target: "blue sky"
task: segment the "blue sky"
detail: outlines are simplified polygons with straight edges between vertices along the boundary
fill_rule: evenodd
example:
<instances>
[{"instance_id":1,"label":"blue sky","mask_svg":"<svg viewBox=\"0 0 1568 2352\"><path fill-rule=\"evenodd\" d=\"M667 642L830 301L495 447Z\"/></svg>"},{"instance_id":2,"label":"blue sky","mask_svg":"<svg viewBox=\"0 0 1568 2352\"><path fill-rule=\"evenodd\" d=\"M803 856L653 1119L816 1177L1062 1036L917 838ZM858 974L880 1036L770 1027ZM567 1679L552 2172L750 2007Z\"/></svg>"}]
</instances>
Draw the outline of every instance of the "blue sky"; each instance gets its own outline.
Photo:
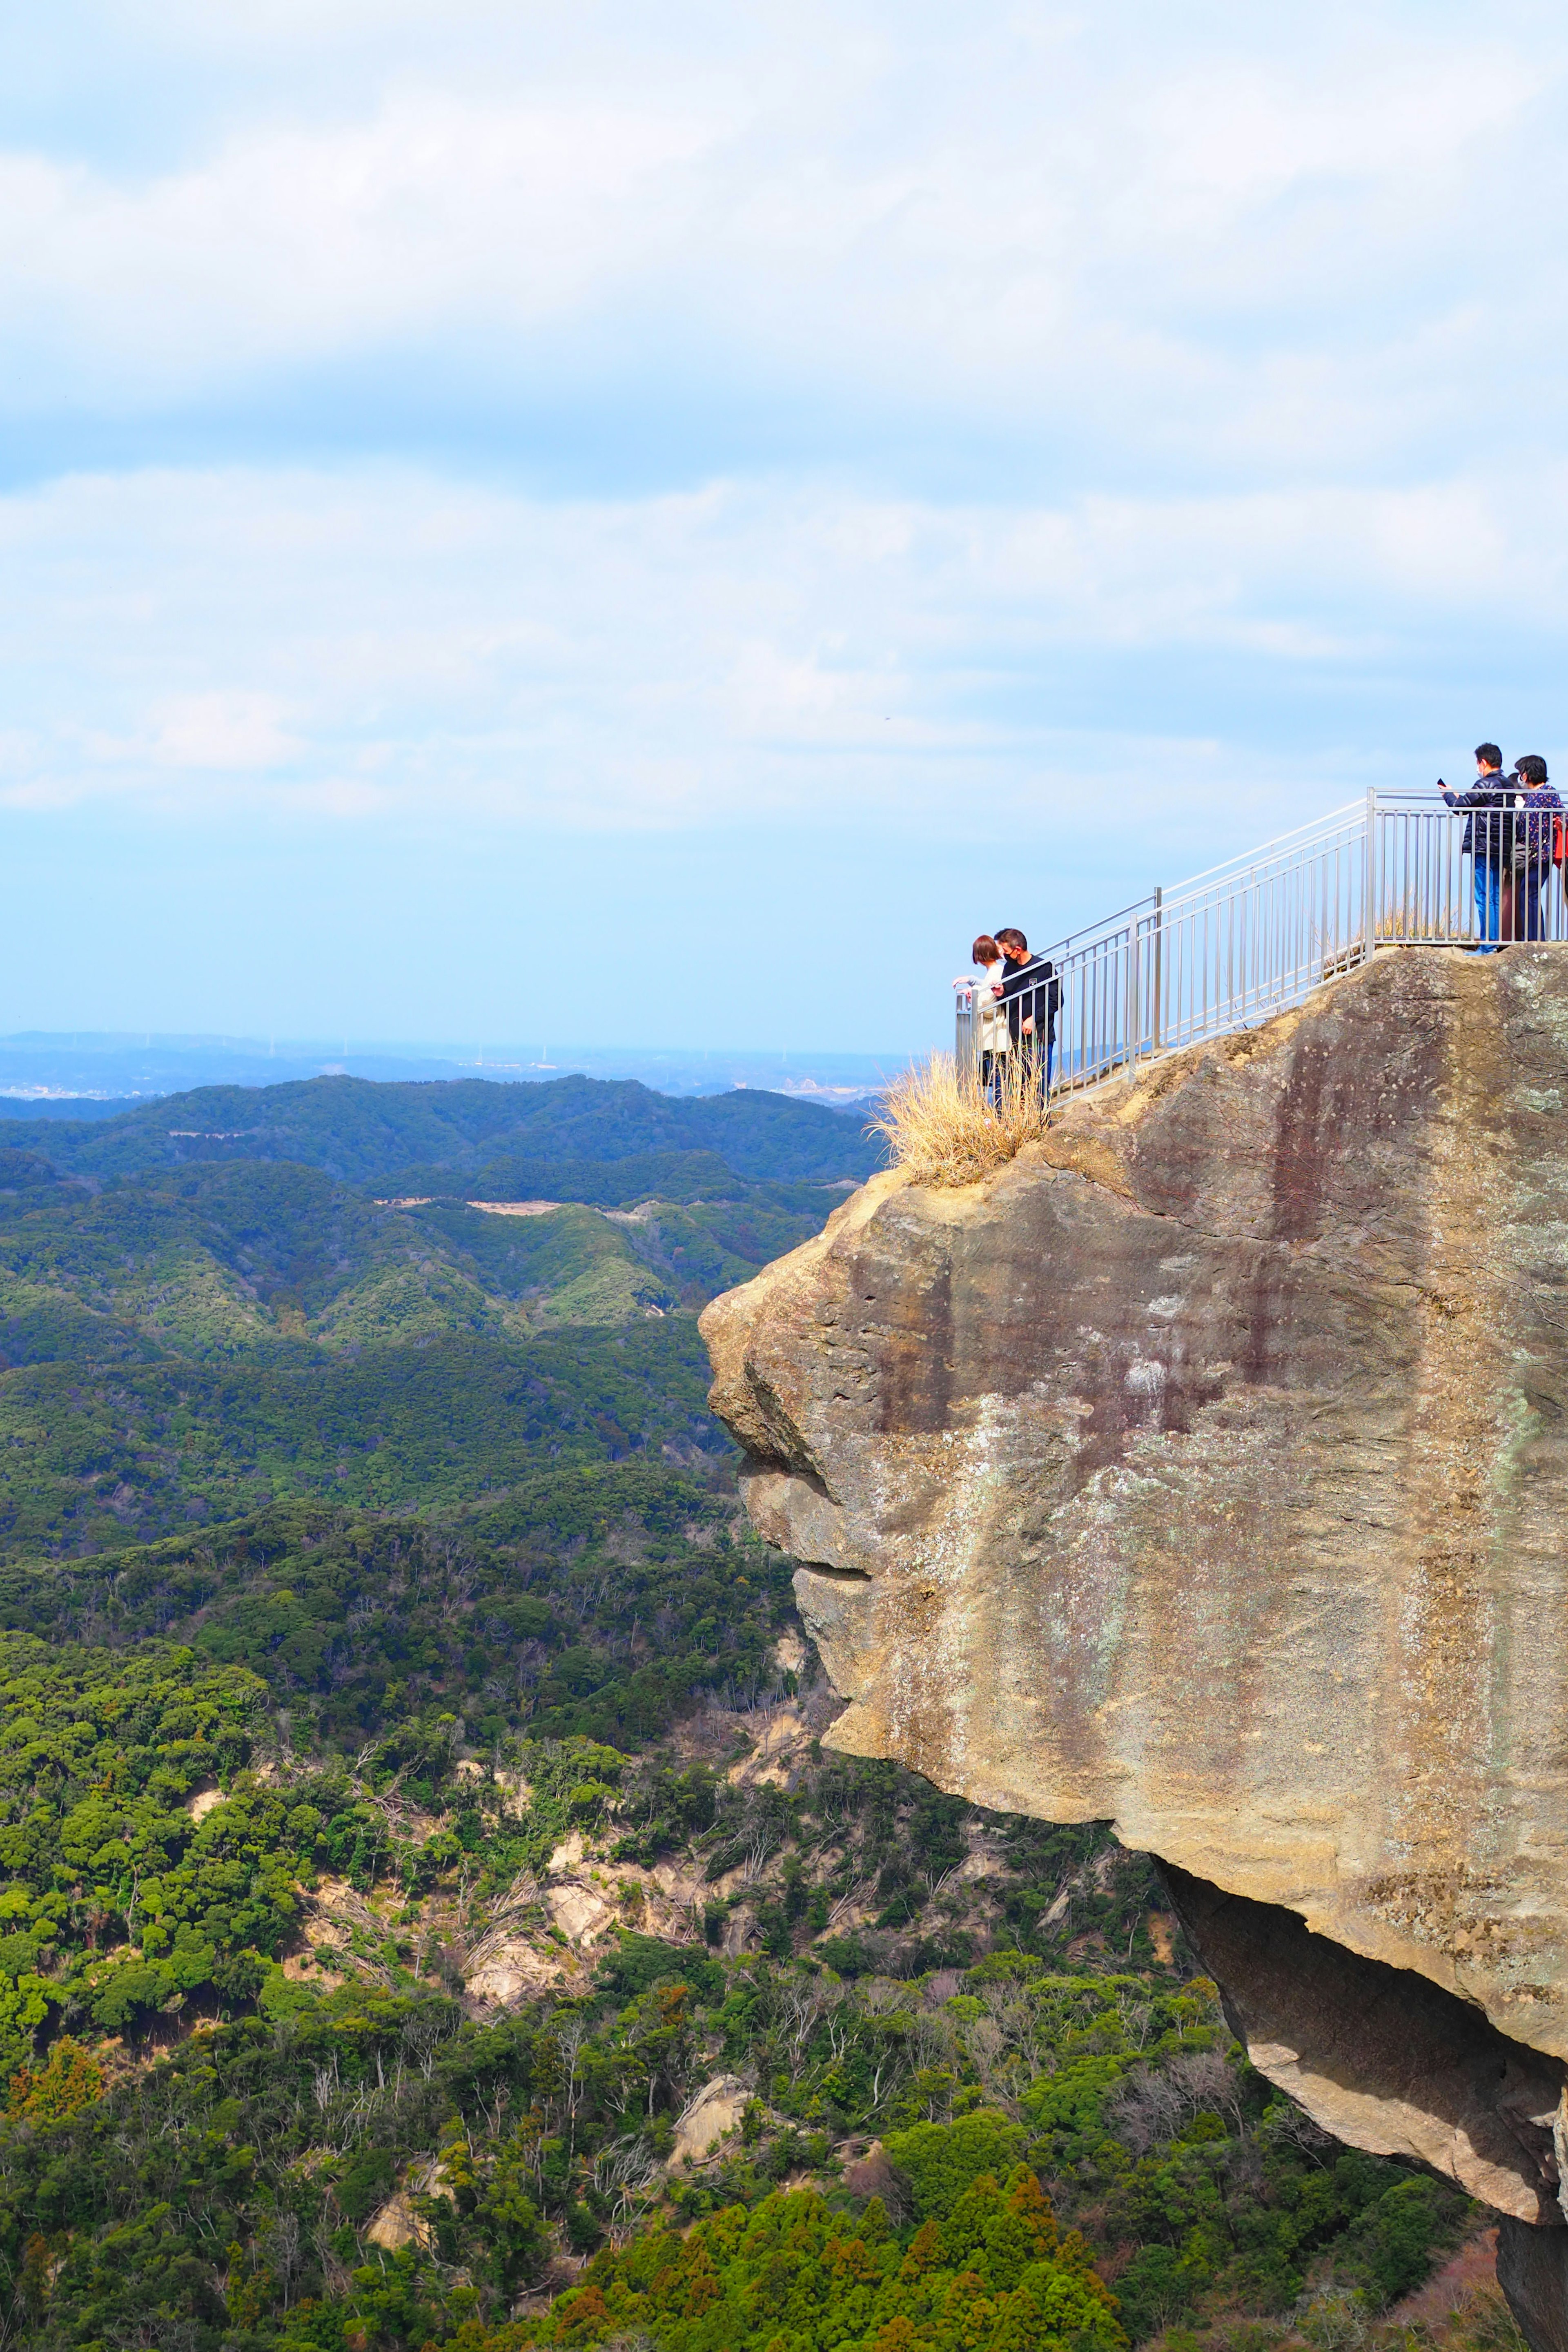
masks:
<instances>
[{"instance_id":1,"label":"blue sky","mask_svg":"<svg viewBox=\"0 0 1568 2352\"><path fill-rule=\"evenodd\" d=\"M504 0L162 0L39 9L9 0L0 82L0 829L10 882L0 1026L453 1037L555 1034L579 1043L897 1050L937 1042L973 929L1015 920L1041 939L1387 780L1463 774L1479 736L1559 756L1568 443L1563 401L1564 29L1544 6L922 5Z\"/></svg>"}]
</instances>

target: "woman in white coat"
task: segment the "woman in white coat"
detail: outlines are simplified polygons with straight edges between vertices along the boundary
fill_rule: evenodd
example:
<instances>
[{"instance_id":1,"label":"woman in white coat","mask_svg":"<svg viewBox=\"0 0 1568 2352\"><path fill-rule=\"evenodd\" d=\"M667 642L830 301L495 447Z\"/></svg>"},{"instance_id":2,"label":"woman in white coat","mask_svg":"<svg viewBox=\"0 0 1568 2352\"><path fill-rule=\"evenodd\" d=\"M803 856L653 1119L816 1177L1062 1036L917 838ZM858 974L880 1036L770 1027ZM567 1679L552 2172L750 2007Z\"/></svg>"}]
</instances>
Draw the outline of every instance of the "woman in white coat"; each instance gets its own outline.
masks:
<instances>
[{"instance_id":1,"label":"woman in white coat","mask_svg":"<svg viewBox=\"0 0 1568 2352\"><path fill-rule=\"evenodd\" d=\"M1002 983L1006 975L1005 961L994 938L982 934L972 945L972 962L980 969L981 979L973 984L972 1045L984 1096L994 1104L1000 1100L1005 1059L1011 1048L1009 1023L1002 1000Z\"/></svg>"}]
</instances>

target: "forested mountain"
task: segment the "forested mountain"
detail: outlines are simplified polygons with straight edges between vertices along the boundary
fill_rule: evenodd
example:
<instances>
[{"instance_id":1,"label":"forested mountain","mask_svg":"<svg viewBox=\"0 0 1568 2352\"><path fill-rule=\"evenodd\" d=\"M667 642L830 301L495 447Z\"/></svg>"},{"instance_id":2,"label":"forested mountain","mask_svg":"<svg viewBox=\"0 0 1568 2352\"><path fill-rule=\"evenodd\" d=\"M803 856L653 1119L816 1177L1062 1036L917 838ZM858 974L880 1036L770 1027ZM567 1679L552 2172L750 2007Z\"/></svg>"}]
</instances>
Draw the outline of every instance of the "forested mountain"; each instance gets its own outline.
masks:
<instances>
[{"instance_id":1,"label":"forested mountain","mask_svg":"<svg viewBox=\"0 0 1568 2352\"><path fill-rule=\"evenodd\" d=\"M377 1181L416 1167L470 1174L518 1161L617 1161L646 1153L704 1153L742 1180L824 1181L864 1176L881 1161L856 1118L760 1090L692 1098L661 1096L634 1081L597 1081L577 1076L543 1083L494 1083L483 1079L384 1085L349 1076L323 1076L262 1088L213 1087L163 1097L106 1120L7 1120L3 1139L14 1148L43 1150L59 1169L102 1177L204 1161L285 1160L318 1169L344 1181Z\"/></svg>"},{"instance_id":2,"label":"forested mountain","mask_svg":"<svg viewBox=\"0 0 1568 2352\"><path fill-rule=\"evenodd\" d=\"M1331 2145L1243 2063L1144 1863L1095 1828L1063 1830L970 1808L894 1767L837 1759L821 1744L837 1709L795 1625L789 1566L748 1530L727 1442L708 1417L695 1307L819 1226L872 1156L850 1121L761 1097L668 1104L637 1087L384 1087L321 1081L101 1123L102 1160L61 1125L0 1156L0 2347L171 2352L512 2352L544 2344L700 2352L1352 2352L1474 2221L1450 2189ZM1507 2328L1479 2305L1447 2333L1503 2352ZM170 1165L168 1128L201 1117L203 1150ZM565 1202L542 1215L500 1216L466 1198Z\"/></svg>"},{"instance_id":3,"label":"forested mountain","mask_svg":"<svg viewBox=\"0 0 1568 2352\"><path fill-rule=\"evenodd\" d=\"M706 1366L689 1311L816 1230L844 1194L829 1187L730 1181L731 1201L642 1204L628 1213L568 1204L543 1215L495 1215L452 1198L399 1209L298 1164L232 1161L104 1181L61 1174L38 1152L0 1151L0 1556L19 1547L47 1554L115 1546L289 1497L329 1494L347 1503L426 1509L475 1496L555 1460L612 1461L662 1445L683 1456L723 1447L705 1412Z\"/></svg>"}]
</instances>

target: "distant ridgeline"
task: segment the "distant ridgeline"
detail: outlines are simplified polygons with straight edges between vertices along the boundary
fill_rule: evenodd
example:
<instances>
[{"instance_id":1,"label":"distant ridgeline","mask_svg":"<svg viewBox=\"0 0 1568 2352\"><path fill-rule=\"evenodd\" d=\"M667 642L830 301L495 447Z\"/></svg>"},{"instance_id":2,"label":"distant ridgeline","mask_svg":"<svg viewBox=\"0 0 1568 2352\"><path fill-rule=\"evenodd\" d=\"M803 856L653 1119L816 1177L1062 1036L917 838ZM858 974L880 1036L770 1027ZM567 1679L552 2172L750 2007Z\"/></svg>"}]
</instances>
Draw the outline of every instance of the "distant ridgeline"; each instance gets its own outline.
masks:
<instances>
[{"instance_id":1,"label":"distant ridgeline","mask_svg":"<svg viewBox=\"0 0 1568 2352\"><path fill-rule=\"evenodd\" d=\"M211 1087L157 1098L113 1117L7 1118L0 1133L8 1146L42 1151L58 1170L106 1178L205 1161L237 1159L298 1162L344 1181L416 1190L424 1184L470 1197L505 1197L513 1170L527 1170L531 1181L549 1173L562 1197L600 1200L601 1192L563 1192L585 1169L647 1160L623 1198L646 1198L646 1187L683 1199L707 1195L716 1182L732 1195L737 1181L818 1183L868 1175L882 1160L854 1117L758 1090L695 1098L662 1096L634 1081L597 1081L575 1076L550 1083L499 1084L485 1080L384 1084L346 1076L325 1076L261 1088Z\"/></svg>"},{"instance_id":2,"label":"distant ridgeline","mask_svg":"<svg viewBox=\"0 0 1568 2352\"><path fill-rule=\"evenodd\" d=\"M679 1464L729 1453L705 1410L706 1364L690 1317L708 1300L811 1234L879 1157L854 1118L761 1092L677 1100L628 1082L378 1084L345 1077L176 1095L100 1121L5 1121L0 1150L0 1556L70 1554L119 1547L290 1499L324 1495L369 1509L449 1509L560 1462L612 1463L652 1451ZM547 1213L507 1217L467 1205L470 1200L562 1203Z\"/></svg>"}]
</instances>

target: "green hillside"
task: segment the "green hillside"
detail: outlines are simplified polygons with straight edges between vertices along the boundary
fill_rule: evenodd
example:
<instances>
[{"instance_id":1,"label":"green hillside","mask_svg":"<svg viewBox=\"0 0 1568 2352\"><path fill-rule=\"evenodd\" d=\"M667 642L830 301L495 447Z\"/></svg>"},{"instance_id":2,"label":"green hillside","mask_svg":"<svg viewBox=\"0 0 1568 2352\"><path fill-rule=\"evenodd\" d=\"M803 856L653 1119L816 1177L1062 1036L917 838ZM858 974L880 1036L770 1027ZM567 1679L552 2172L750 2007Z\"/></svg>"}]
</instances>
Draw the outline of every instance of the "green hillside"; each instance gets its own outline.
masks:
<instances>
[{"instance_id":1,"label":"green hillside","mask_svg":"<svg viewBox=\"0 0 1568 2352\"><path fill-rule=\"evenodd\" d=\"M0 1555L45 1559L120 1548L184 1527L231 1518L276 1499L325 1496L388 1511L435 1513L524 1479L553 1462L624 1462L645 1454L722 1458L730 1449L704 1412L708 1370L690 1320L673 1320L614 1335L568 1333L528 1346L450 1338L351 1354L345 1360L293 1367L36 1367L0 1378Z\"/></svg>"},{"instance_id":2,"label":"green hillside","mask_svg":"<svg viewBox=\"0 0 1568 2352\"><path fill-rule=\"evenodd\" d=\"M38 1155L0 1150L0 1351L8 1362L133 1359L163 1352L198 1360L239 1358L294 1361L301 1342L317 1350L395 1342L460 1330L517 1335L545 1325L619 1323L653 1309L697 1306L818 1229L843 1194L821 1186L751 1186L733 1201L678 1205L644 1201L637 1213L566 1203L547 1215L497 1215L449 1197L410 1208L377 1201L300 1165L237 1162L98 1182L58 1175Z\"/></svg>"},{"instance_id":3,"label":"green hillside","mask_svg":"<svg viewBox=\"0 0 1568 2352\"><path fill-rule=\"evenodd\" d=\"M821 1742L837 1710L794 1618L790 1563L759 1542L737 1504L733 1450L708 1416L695 1307L818 1228L872 1156L850 1122L770 1097L674 1104L634 1087L374 1087L342 1080L184 1097L99 1125L37 1124L0 1167L0 2341L47 2352L497 2352L552 2345L667 2352L1353 2352L1473 2219L1449 2188L1333 2146L1245 2064L1143 1859L1093 1825L1068 1830L973 1809L893 1766L836 1758ZM1490 2306L1476 2312L1474 2352L1518 2352ZM494 1215L482 1200L563 1202L540 1215Z\"/></svg>"},{"instance_id":4,"label":"green hillside","mask_svg":"<svg viewBox=\"0 0 1568 2352\"><path fill-rule=\"evenodd\" d=\"M816 1231L843 1193L819 1186L752 1184L734 1201L605 1212L570 1203L541 1216L496 1216L452 1197L402 1210L295 1163L233 1161L102 1180L59 1175L40 1153L0 1150L0 1555L108 1549L312 1494L382 1509L439 1509L507 1485L555 1460L613 1461L660 1447L721 1454L727 1448L703 1411L707 1370L690 1315L709 1298Z\"/></svg>"},{"instance_id":5,"label":"green hillside","mask_svg":"<svg viewBox=\"0 0 1568 2352\"><path fill-rule=\"evenodd\" d=\"M289 1710L296 1746L353 1752L376 1726L452 1711L491 1745L526 1719L537 1737L583 1736L632 1747L668 1730L696 1692L723 1686L751 1692L773 1679L767 1647L790 1614L788 1566L759 1549L744 1571L734 1559L735 1505L707 1463L684 1472L659 1459L614 1466L586 1458L521 1479L500 1498L447 1511L435 1525L317 1503L274 1508L215 1528L83 1559L0 1566L0 1629L93 1643L111 1635L119 1651L152 1641L184 1644L206 1662L247 1666ZM733 1581L743 1571L746 1606L736 1609Z\"/></svg>"},{"instance_id":6,"label":"green hillside","mask_svg":"<svg viewBox=\"0 0 1568 2352\"><path fill-rule=\"evenodd\" d=\"M42 2352L182 2343L195 2352L517 2352L530 2344L722 2352L1114 2352L1163 2336L1170 2352L1352 2347L1471 2224L1460 2195L1402 2167L1338 2150L1240 2057L1208 1984L1193 1979L1147 1864L1091 1827L1066 1830L975 1811L895 1767L831 1758L814 1737L824 1697L773 1662L790 1621L786 1569L742 1528L723 1492L653 1465L559 1476L437 1531L316 1511L261 1518L226 1538L5 1580L0 1641L0 2047L10 2078L0 2137L0 2321ZM680 2133L705 2096L727 2102L717 2136L685 2155Z\"/></svg>"},{"instance_id":7,"label":"green hillside","mask_svg":"<svg viewBox=\"0 0 1568 2352\"><path fill-rule=\"evenodd\" d=\"M262 1087L213 1087L163 1097L106 1120L6 1122L5 1139L13 1148L43 1151L58 1168L100 1177L213 1160L252 1160L297 1162L346 1181L369 1181L417 1166L468 1172L503 1161L614 1161L643 1154L706 1153L742 1180L826 1181L863 1178L882 1162L856 1118L766 1092L740 1090L713 1097L663 1097L634 1081L597 1081L577 1076L539 1084L501 1084L480 1080L383 1084L341 1076Z\"/></svg>"}]
</instances>

